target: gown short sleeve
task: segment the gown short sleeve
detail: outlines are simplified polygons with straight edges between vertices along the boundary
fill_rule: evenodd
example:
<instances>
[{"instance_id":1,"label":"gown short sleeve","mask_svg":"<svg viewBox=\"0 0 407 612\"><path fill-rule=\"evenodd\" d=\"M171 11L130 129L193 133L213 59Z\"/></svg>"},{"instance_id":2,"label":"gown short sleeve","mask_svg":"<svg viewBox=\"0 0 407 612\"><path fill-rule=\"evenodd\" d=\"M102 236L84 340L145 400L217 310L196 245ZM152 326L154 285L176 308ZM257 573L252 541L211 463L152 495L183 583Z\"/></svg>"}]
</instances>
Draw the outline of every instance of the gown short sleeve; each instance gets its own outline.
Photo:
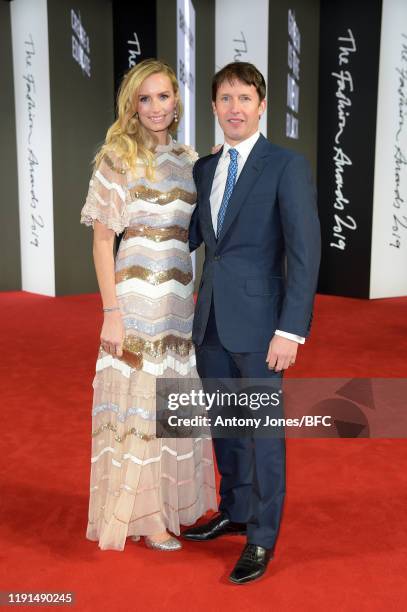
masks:
<instances>
[{"instance_id":1,"label":"gown short sleeve","mask_svg":"<svg viewBox=\"0 0 407 612\"><path fill-rule=\"evenodd\" d=\"M97 220L110 229L112 229L118 235L123 232L128 225L128 217L127 206L128 200L127 171L118 157L110 153L104 155L98 167L94 169L92 176L90 180L88 193L85 204L82 209L81 214L81 223L94 227L94 221Z\"/></svg>"},{"instance_id":2,"label":"gown short sleeve","mask_svg":"<svg viewBox=\"0 0 407 612\"><path fill-rule=\"evenodd\" d=\"M199 158L199 154L195 151L195 149L189 145L183 145L183 147L190 158L190 159L193 165Z\"/></svg>"}]
</instances>

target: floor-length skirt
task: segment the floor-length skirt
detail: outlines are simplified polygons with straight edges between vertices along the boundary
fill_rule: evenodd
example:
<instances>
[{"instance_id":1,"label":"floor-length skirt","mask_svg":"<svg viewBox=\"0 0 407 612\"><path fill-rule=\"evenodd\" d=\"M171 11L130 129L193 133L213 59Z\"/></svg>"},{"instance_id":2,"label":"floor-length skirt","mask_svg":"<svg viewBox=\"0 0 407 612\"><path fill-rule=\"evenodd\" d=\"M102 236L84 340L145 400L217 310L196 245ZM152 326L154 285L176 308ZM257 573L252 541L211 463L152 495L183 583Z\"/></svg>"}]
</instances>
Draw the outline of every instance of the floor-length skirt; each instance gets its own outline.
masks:
<instances>
[{"instance_id":1,"label":"floor-length skirt","mask_svg":"<svg viewBox=\"0 0 407 612\"><path fill-rule=\"evenodd\" d=\"M180 525L191 525L209 509L216 509L216 496L214 487L212 445L209 438L185 439L155 437L156 409L155 405L156 377L143 371L132 371L125 363L106 354L100 349L99 368L93 383L94 393L92 416L92 444L89 519L87 529L87 539L98 541L101 549L123 550L127 536L155 534L167 529L176 535L180 534ZM164 375L170 379L180 375L167 369ZM194 369L191 376L198 376Z\"/></svg>"}]
</instances>

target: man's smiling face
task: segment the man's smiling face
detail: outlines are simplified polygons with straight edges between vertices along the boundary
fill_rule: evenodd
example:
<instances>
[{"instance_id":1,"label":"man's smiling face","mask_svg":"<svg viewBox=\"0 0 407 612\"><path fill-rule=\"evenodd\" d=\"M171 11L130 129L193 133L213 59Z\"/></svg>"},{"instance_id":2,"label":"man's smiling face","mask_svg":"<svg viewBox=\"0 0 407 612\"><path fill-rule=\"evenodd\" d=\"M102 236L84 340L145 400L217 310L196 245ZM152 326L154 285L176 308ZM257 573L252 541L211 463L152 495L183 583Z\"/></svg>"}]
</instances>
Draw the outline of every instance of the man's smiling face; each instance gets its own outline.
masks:
<instances>
[{"instance_id":1,"label":"man's smiling face","mask_svg":"<svg viewBox=\"0 0 407 612\"><path fill-rule=\"evenodd\" d=\"M249 85L242 81L236 79L231 82L226 80L220 84L217 90L215 102L212 103L213 110L225 135L226 141L233 146L253 135L259 128L259 120L266 107L266 100L260 101L258 93L254 85Z\"/></svg>"}]
</instances>

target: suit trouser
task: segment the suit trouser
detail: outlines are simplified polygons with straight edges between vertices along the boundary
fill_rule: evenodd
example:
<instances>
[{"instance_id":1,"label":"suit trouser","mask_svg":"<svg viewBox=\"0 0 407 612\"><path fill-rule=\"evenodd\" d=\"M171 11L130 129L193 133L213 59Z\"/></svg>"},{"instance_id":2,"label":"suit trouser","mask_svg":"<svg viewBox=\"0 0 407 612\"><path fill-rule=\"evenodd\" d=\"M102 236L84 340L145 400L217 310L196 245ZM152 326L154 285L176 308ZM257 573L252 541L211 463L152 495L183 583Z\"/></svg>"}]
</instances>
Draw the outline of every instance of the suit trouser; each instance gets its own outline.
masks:
<instances>
[{"instance_id":1,"label":"suit trouser","mask_svg":"<svg viewBox=\"0 0 407 612\"><path fill-rule=\"evenodd\" d=\"M277 538L281 517L285 493L285 437L273 438L252 437L231 438L214 438L213 442L219 471L221 475L220 493L221 497L220 510L228 515L231 521L247 523L248 542L268 548L272 548ZM200 378L281 378L282 374L268 369L265 352L253 353L233 353L225 349L221 343L217 331L214 307L212 302L207 326L202 345L196 346L197 368Z\"/></svg>"}]
</instances>

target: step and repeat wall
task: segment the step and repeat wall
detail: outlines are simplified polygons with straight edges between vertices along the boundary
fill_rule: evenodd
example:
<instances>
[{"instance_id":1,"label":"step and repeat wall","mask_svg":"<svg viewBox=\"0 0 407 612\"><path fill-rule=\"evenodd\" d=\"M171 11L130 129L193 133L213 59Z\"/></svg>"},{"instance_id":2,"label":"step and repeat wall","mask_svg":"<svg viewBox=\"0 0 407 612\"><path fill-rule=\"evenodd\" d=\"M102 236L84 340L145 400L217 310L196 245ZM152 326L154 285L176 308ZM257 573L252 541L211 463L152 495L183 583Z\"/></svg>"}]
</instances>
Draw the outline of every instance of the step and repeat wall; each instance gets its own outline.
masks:
<instances>
[{"instance_id":1,"label":"step and repeat wall","mask_svg":"<svg viewBox=\"0 0 407 612\"><path fill-rule=\"evenodd\" d=\"M83 203L91 171L91 161L113 118L113 52L111 3L106 0L77 0L74 4L68 0L51 1L13 0L10 5L15 101L16 140L17 144L21 269L23 290L52 296L96 290L95 276L92 267L91 242L85 239L78 224L80 209Z\"/></svg>"},{"instance_id":2,"label":"step and repeat wall","mask_svg":"<svg viewBox=\"0 0 407 612\"><path fill-rule=\"evenodd\" d=\"M375 298L407 295L407 1L401 0L370 0L333 2L321 0L318 168L319 209L322 231L322 256L319 291L323 293L364 298Z\"/></svg>"},{"instance_id":3,"label":"step and repeat wall","mask_svg":"<svg viewBox=\"0 0 407 612\"><path fill-rule=\"evenodd\" d=\"M295 150L305 155L309 160L316 177L318 118L318 76L319 46L319 0L280 0L276 2L270 2L269 15L269 59L268 63L269 115L268 136L275 144Z\"/></svg>"},{"instance_id":4,"label":"step and repeat wall","mask_svg":"<svg viewBox=\"0 0 407 612\"><path fill-rule=\"evenodd\" d=\"M319 10L319 0L258 0L254 3L249 3L244 0L216 0L216 16L215 65L216 71L229 62L246 61L255 64L264 75L267 85L267 107L260 123L261 131L276 144L300 151L306 155L316 170L317 138L318 77L316 68L318 64ZM215 142L223 142L223 137L220 128L215 125Z\"/></svg>"},{"instance_id":5,"label":"step and repeat wall","mask_svg":"<svg viewBox=\"0 0 407 612\"><path fill-rule=\"evenodd\" d=\"M115 115L115 95L123 73L147 57L159 57L173 66L177 73L185 109L178 140L195 146L201 156L209 153L213 144L222 142L224 137L215 123L211 107L211 79L214 72L230 61L251 61L259 67L268 82L267 107L260 128L274 143L302 152L310 161L316 177L323 247L319 292L365 298L407 295L407 3L403 0L345 0L335 3L325 0L185 0L158 0L140 3L121 0L35 0L0 0L1 51L6 65L0 76L3 94L0 102L1 138L8 162L1 167L5 196L1 210L7 254L2 258L1 290L21 289L49 296L97 291L92 258L92 233L79 224L79 214L86 194L94 157ZM197 253L196 274L199 279L203 253Z\"/></svg>"}]
</instances>

